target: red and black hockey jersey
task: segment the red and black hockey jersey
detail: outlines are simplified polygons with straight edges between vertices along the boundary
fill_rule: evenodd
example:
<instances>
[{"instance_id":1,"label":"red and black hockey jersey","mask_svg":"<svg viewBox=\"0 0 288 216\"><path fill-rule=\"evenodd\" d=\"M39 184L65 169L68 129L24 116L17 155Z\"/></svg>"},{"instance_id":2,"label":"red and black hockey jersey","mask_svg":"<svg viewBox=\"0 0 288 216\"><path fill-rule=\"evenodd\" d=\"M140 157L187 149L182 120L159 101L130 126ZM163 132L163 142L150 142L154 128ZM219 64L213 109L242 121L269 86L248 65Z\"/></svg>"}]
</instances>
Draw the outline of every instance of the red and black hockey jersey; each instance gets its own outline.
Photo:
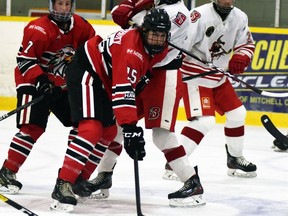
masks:
<instances>
[{"instance_id":1,"label":"red and black hockey jersey","mask_svg":"<svg viewBox=\"0 0 288 216\"><path fill-rule=\"evenodd\" d=\"M17 65L15 69L15 77L16 87L24 85L34 85L36 77L44 73L48 74L49 78L56 86L64 84L64 71L68 62L69 62L74 54L76 49L87 40L95 35L95 31L91 24L78 15L74 14L71 20L69 31L65 32L60 29L54 21L49 18L49 16L45 16L32 21L25 27L22 42L17 57Z\"/></svg>"},{"instance_id":2,"label":"red and black hockey jersey","mask_svg":"<svg viewBox=\"0 0 288 216\"><path fill-rule=\"evenodd\" d=\"M138 121L135 97L135 89L138 82L143 75L156 63L163 59L167 53L167 49L160 54L151 57L145 49L138 29L130 29L128 30L122 30L110 35L106 39L101 41L101 37L97 36L89 40L85 44L85 52L93 69L99 76L103 83L104 87L106 90L113 103L113 108L117 121L119 125L136 123Z\"/></svg>"}]
</instances>

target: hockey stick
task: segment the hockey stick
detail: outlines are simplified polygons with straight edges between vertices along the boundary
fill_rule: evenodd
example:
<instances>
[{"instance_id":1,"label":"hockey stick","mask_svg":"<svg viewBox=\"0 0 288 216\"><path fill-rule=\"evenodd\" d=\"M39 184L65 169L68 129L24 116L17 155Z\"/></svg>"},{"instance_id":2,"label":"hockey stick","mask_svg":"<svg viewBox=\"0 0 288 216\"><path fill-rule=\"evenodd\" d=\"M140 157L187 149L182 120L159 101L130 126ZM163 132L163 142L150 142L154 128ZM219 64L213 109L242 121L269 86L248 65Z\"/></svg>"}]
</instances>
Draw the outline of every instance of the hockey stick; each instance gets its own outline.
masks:
<instances>
[{"instance_id":1,"label":"hockey stick","mask_svg":"<svg viewBox=\"0 0 288 216\"><path fill-rule=\"evenodd\" d=\"M134 170L135 186L136 203L137 212L137 216L144 216L141 210L141 206L140 189L139 173L138 162L138 151L135 151L134 162Z\"/></svg>"},{"instance_id":2,"label":"hockey stick","mask_svg":"<svg viewBox=\"0 0 288 216\"><path fill-rule=\"evenodd\" d=\"M219 72L216 70L213 70L199 74L186 77L182 78L182 81L185 81L201 77L217 73ZM128 23L131 27L136 28L134 27L138 27L138 25L131 20L129 20ZM179 49L181 48L178 49L178 47L171 45L168 41L169 45L170 45L177 49L180 51L183 51ZM139 93L141 92L139 91L138 91ZM142 89L143 91L143 88Z\"/></svg>"},{"instance_id":3,"label":"hockey stick","mask_svg":"<svg viewBox=\"0 0 288 216\"><path fill-rule=\"evenodd\" d=\"M261 120L262 123L266 130L276 139L283 143L284 147L283 145L284 148L287 146L288 149L288 137L281 133L276 127L271 120L267 115L262 115ZM285 150L287 150L286 149L282 149L280 146L280 149ZM279 148L278 145L277 147Z\"/></svg>"},{"instance_id":4,"label":"hockey stick","mask_svg":"<svg viewBox=\"0 0 288 216\"><path fill-rule=\"evenodd\" d=\"M13 110L1 116L0 117L0 121L1 121L24 109L37 103L42 100L43 100L44 96L43 94L42 96L38 97L31 101L21 106L20 106Z\"/></svg>"},{"instance_id":5,"label":"hockey stick","mask_svg":"<svg viewBox=\"0 0 288 216\"><path fill-rule=\"evenodd\" d=\"M179 47L169 42L168 43L169 45L191 57L207 65L212 68L212 69L224 74L225 75L237 82L241 83L242 84L247 88L252 90L257 93L264 96L271 97L279 98L288 97L288 92L280 93L270 92L261 90L249 84L232 74L228 71L218 67L208 62L203 60L191 53L186 50ZM191 75L191 79L194 79L193 75L192 77ZM185 79L187 80L190 78L188 77Z\"/></svg>"},{"instance_id":6,"label":"hockey stick","mask_svg":"<svg viewBox=\"0 0 288 216\"><path fill-rule=\"evenodd\" d=\"M21 106L20 106L13 110L1 116L0 117L0 121L1 121L13 115L22 110L39 102L44 99L45 95L42 95L29 102ZM65 84L61 86L60 86L63 91L66 87L66 84Z\"/></svg>"},{"instance_id":7,"label":"hockey stick","mask_svg":"<svg viewBox=\"0 0 288 216\"><path fill-rule=\"evenodd\" d=\"M182 78L182 81L186 81L197 78L202 77L213 74L218 73L218 71L216 70L212 70L210 71L205 72L195 75L189 76Z\"/></svg>"},{"instance_id":8,"label":"hockey stick","mask_svg":"<svg viewBox=\"0 0 288 216\"><path fill-rule=\"evenodd\" d=\"M28 209L13 201L7 197L1 194L0 195L0 200L1 200L11 206L24 213L30 216L39 216Z\"/></svg>"}]
</instances>

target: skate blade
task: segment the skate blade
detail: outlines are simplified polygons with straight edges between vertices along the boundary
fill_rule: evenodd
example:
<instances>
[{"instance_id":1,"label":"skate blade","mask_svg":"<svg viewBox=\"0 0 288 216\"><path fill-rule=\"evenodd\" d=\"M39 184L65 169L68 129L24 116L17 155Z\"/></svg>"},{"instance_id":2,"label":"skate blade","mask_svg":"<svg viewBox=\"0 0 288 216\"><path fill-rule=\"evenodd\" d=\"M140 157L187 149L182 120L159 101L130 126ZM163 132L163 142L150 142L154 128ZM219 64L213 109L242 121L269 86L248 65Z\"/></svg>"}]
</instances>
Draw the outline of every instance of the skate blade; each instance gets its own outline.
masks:
<instances>
[{"instance_id":1,"label":"skate blade","mask_svg":"<svg viewBox=\"0 0 288 216\"><path fill-rule=\"evenodd\" d=\"M7 194L18 194L20 190L20 188L14 185L7 185L7 187L1 185L0 188L0 193Z\"/></svg>"},{"instance_id":2,"label":"skate blade","mask_svg":"<svg viewBox=\"0 0 288 216\"><path fill-rule=\"evenodd\" d=\"M206 201L202 198L202 195L195 195L190 197L184 198L170 199L169 205L170 207L174 207L191 208L198 207L206 205Z\"/></svg>"},{"instance_id":3,"label":"skate blade","mask_svg":"<svg viewBox=\"0 0 288 216\"><path fill-rule=\"evenodd\" d=\"M88 198L91 199L97 199L95 200L103 199L107 199L110 195L109 189L99 189L101 190L97 193L90 194L92 195Z\"/></svg>"},{"instance_id":4,"label":"skate blade","mask_svg":"<svg viewBox=\"0 0 288 216\"><path fill-rule=\"evenodd\" d=\"M60 203L58 200L54 200L54 198L52 202L50 205L50 209L63 212L68 212L66 213L73 211L74 209L74 205L64 203Z\"/></svg>"},{"instance_id":5,"label":"skate blade","mask_svg":"<svg viewBox=\"0 0 288 216\"><path fill-rule=\"evenodd\" d=\"M288 153L288 150L282 150L275 146L274 151L275 152L279 152Z\"/></svg>"},{"instance_id":6,"label":"skate blade","mask_svg":"<svg viewBox=\"0 0 288 216\"><path fill-rule=\"evenodd\" d=\"M255 178L257 175L256 171L249 172L245 172L241 170L237 169L228 169L227 175L233 177L248 178Z\"/></svg>"},{"instance_id":7,"label":"skate blade","mask_svg":"<svg viewBox=\"0 0 288 216\"><path fill-rule=\"evenodd\" d=\"M180 180L178 177L179 176L176 176L174 172L170 170L165 170L165 172L162 177L164 180L181 181Z\"/></svg>"}]
</instances>

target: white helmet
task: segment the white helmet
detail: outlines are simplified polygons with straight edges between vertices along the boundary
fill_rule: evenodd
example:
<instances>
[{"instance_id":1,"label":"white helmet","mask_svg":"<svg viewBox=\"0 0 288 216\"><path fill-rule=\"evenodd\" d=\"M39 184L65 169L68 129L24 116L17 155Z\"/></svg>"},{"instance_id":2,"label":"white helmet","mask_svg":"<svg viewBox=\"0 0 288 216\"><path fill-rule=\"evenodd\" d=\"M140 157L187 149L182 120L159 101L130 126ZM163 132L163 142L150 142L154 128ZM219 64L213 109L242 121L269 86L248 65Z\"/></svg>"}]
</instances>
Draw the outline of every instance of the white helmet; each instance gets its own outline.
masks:
<instances>
[{"instance_id":1,"label":"white helmet","mask_svg":"<svg viewBox=\"0 0 288 216\"><path fill-rule=\"evenodd\" d=\"M53 19L60 22L66 22L70 20L75 11L76 5L76 0L71 0L72 5L71 6L71 10L68 12L58 12L54 10L54 4L56 0L49 0L49 11Z\"/></svg>"},{"instance_id":2,"label":"white helmet","mask_svg":"<svg viewBox=\"0 0 288 216\"><path fill-rule=\"evenodd\" d=\"M227 6L221 5L219 4L218 0L211 0L216 6L217 10L221 13L226 14L228 15L233 8L236 0L232 0L232 4L231 6Z\"/></svg>"}]
</instances>

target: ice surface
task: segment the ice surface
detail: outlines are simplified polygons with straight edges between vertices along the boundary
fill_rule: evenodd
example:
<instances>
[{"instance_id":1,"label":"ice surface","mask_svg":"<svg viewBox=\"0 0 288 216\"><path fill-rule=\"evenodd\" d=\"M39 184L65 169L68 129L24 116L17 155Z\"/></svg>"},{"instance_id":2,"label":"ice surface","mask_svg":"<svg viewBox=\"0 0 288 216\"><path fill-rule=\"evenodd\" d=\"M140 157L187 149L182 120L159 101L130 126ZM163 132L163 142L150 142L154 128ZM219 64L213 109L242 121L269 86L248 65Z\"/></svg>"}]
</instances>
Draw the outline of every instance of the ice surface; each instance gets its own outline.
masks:
<instances>
[{"instance_id":1,"label":"ice surface","mask_svg":"<svg viewBox=\"0 0 288 216\"><path fill-rule=\"evenodd\" d=\"M223 125L217 124L208 134L198 148L190 158L193 165L198 165L200 178L205 191L203 196L207 202L206 206L195 208L169 208L167 195L183 186L181 182L163 180L162 175L164 171L165 160L163 155L152 143L150 130L145 130L147 156L139 164L142 213L147 216L257 216L288 216L288 153L274 152L271 148L273 139L263 127L247 126L245 142L244 156L258 166L258 177L250 179L227 177L226 156L224 145ZM23 188L18 195L5 195L40 216L75 215L82 216L86 215L125 216L136 215L133 160L128 157L124 150L120 156L113 176L113 186L108 200L91 200L78 204L73 213L61 213L50 210L51 194L56 180L58 169L62 164L66 148L67 136L69 129L62 126L55 117L51 115L46 133L39 139L27 160L17 175L18 180L23 184ZM0 122L0 164L5 160L11 139L17 131L15 127L15 115ZM1 201L0 202L0 216L10 215L20 216L25 214ZM177 122L177 133L181 128L185 122ZM286 133L286 129L282 129L282 133ZM5 114L2 110L1 115Z\"/></svg>"}]
</instances>

